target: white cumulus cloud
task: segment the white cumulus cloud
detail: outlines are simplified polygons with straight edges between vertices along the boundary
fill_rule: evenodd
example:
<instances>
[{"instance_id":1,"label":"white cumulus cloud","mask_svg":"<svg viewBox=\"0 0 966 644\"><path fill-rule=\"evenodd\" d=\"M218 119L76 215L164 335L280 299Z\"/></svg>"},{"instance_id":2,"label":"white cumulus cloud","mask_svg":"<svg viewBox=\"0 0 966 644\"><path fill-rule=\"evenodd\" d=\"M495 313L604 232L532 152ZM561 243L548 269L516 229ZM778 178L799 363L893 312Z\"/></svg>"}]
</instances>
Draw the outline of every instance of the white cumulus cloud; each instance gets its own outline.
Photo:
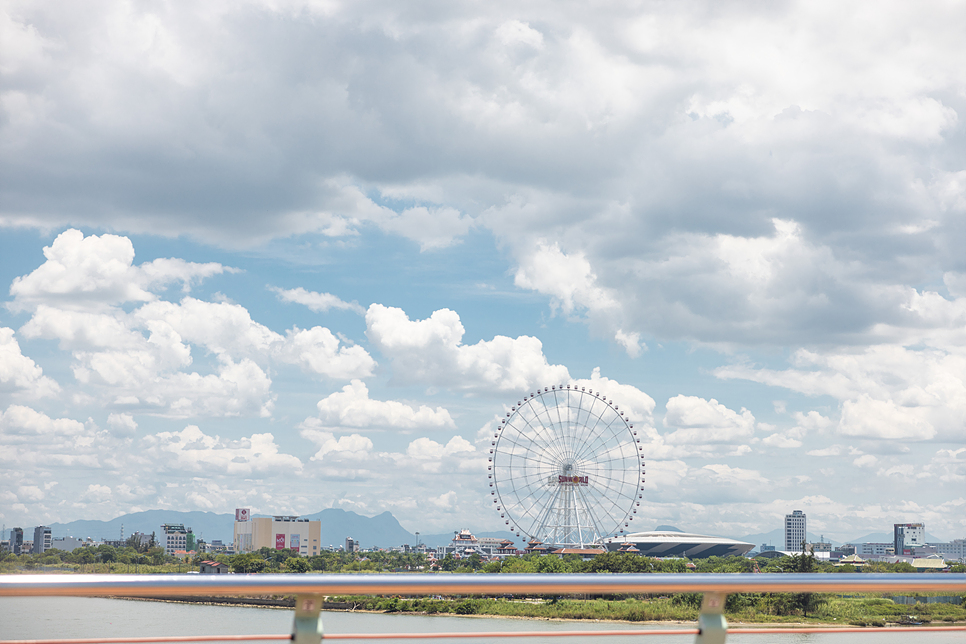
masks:
<instances>
[{"instance_id":1,"label":"white cumulus cloud","mask_svg":"<svg viewBox=\"0 0 966 644\"><path fill-rule=\"evenodd\" d=\"M547 383L566 382L570 376L565 366L548 364L540 339L528 336L514 338L500 336L471 345L462 344L464 328L457 313L448 309L437 310L425 320L411 320L402 309L373 304L366 313L367 335L375 347L392 361L394 380L409 382L421 382L468 390L476 389L502 391L513 390L518 391Z\"/></svg>"},{"instance_id":2,"label":"white cumulus cloud","mask_svg":"<svg viewBox=\"0 0 966 644\"><path fill-rule=\"evenodd\" d=\"M318 402L319 415L317 420L320 425L326 427L349 427L362 429L383 428L406 429L425 428L430 429L455 428L455 423L447 410L441 407L431 408L422 404L418 408L393 400L384 401L371 399L366 385L361 380L354 380L340 391L332 394Z\"/></svg>"}]
</instances>

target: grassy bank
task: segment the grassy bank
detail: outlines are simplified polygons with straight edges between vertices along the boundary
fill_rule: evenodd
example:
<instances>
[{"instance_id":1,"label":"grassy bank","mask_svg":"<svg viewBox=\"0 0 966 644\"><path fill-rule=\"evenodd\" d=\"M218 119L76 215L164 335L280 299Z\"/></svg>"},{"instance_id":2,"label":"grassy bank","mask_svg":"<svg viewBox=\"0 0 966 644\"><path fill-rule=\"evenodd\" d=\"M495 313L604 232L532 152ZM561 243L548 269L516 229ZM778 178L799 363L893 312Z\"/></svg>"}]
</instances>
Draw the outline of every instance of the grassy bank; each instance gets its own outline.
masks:
<instances>
[{"instance_id":1,"label":"grassy bank","mask_svg":"<svg viewBox=\"0 0 966 644\"><path fill-rule=\"evenodd\" d=\"M413 598L349 596L331 597L332 601L345 602L355 609L392 613L408 613L503 616L544 619L605 620L634 622L665 621L693 622L697 619L700 606L700 595L681 595L639 598L607 599ZM752 623L797 623L804 622L849 624L858 626L883 625L908 621L909 616L924 623L966 623L966 606L939 603L906 605L894 603L891 599L875 596L842 597L833 595L807 594L742 594L729 594L726 614L730 621Z\"/></svg>"}]
</instances>

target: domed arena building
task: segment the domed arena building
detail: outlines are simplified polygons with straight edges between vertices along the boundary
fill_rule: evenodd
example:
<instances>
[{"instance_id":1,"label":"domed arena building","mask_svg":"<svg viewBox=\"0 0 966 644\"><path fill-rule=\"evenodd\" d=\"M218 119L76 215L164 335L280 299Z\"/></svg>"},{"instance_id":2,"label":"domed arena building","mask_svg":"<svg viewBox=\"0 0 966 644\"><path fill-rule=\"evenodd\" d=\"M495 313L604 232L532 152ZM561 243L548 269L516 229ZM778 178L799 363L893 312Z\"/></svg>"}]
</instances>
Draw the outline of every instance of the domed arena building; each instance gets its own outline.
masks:
<instances>
[{"instance_id":1,"label":"domed arena building","mask_svg":"<svg viewBox=\"0 0 966 644\"><path fill-rule=\"evenodd\" d=\"M742 556L753 549L755 545L728 538L702 535L669 530L658 530L635 533L603 539L603 545L610 551L629 551L632 546L642 556L662 558L671 557L704 558L714 556Z\"/></svg>"}]
</instances>

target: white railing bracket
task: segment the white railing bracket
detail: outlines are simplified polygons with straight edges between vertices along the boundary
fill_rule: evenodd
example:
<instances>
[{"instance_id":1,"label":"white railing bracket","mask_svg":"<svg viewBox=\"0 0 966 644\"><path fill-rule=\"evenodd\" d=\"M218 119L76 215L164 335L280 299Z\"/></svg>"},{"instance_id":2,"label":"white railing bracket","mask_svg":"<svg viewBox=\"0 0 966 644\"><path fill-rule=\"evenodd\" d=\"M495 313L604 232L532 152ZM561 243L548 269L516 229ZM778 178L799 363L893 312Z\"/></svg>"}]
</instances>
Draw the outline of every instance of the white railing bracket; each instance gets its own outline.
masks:
<instances>
[{"instance_id":1,"label":"white railing bracket","mask_svg":"<svg viewBox=\"0 0 966 644\"><path fill-rule=\"evenodd\" d=\"M726 640L728 627L724 612L726 600L726 594L721 592L706 592L703 597L701 610L698 621L699 632L695 639L695 644L725 644Z\"/></svg>"},{"instance_id":2,"label":"white railing bracket","mask_svg":"<svg viewBox=\"0 0 966 644\"><path fill-rule=\"evenodd\" d=\"M298 595L296 598L292 640L296 644L320 644L323 637L323 628L321 614L323 603L323 595Z\"/></svg>"}]
</instances>

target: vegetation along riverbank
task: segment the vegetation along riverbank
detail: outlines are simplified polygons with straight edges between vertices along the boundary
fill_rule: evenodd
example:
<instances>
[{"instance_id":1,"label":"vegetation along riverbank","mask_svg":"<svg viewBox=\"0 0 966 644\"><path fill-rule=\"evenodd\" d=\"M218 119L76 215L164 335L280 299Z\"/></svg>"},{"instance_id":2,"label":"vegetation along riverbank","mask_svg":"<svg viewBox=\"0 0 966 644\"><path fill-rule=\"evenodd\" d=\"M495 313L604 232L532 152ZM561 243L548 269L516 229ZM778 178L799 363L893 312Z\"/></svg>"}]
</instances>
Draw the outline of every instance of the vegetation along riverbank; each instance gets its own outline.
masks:
<instances>
[{"instance_id":1,"label":"vegetation along riverbank","mask_svg":"<svg viewBox=\"0 0 966 644\"><path fill-rule=\"evenodd\" d=\"M354 596L328 598L327 609L376 611L390 613L474 615L542 619L623 621L628 622L695 622L702 597L697 594L590 597L425 597L421 598ZM726 614L731 623L799 623L868 626L909 623L938 624L966 623L966 597L946 597L942 601L912 600L880 594L817 594L734 593L727 596ZM551 573L752 573L756 561L742 557L659 560L623 553L605 553L585 562L577 557L530 555L486 563L472 559L441 561L439 571L481 574ZM309 558L298 557L293 551L264 549L258 552L217 558L237 573L339 574L343 573L432 572L423 556L384 552L354 553L329 553ZM198 571L201 560L172 561L156 553L113 552L106 549L83 553L45 553L46 557L9 555L0 561L0 572L9 573L78 572L159 574ZM836 567L804 554L756 562L764 573L798 572L833 575L840 571L857 572L850 567ZM290 597L211 598L185 596L174 601L283 607L294 605ZM871 572L901 572L911 574L939 574L917 572L900 565L879 564L866 568Z\"/></svg>"}]
</instances>

